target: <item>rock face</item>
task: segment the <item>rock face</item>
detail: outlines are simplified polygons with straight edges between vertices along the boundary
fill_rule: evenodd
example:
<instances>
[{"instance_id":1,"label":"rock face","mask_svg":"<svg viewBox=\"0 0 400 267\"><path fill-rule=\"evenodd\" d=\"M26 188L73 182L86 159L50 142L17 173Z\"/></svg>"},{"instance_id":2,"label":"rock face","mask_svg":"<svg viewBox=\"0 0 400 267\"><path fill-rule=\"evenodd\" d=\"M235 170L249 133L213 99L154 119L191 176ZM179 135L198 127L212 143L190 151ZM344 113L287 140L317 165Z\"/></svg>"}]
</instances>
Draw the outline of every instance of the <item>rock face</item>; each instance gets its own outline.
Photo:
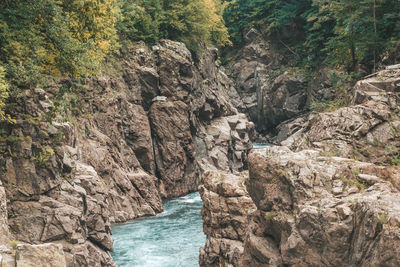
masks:
<instances>
[{"instance_id":1,"label":"rock face","mask_svg":"<svg viewBox=\"0 0 400 267\"><path fill-rule=\"evenodd\" d=\"M200 258L199 260L200 266L240 266L239 261L243 253L244 247L244 241L247 233L248 217L247 219L248 212L256 207L246 191L244 183L249 173L243 173L239 175L235 175L219 171L208 171L203 174L202 179L202 184L199 189L202 198L204 202L202 211L204 232L207 236L206 244L200 251Z\"/></svg>"},{"instance_id":2,"label":"rock face","mask_svg":"<svg viewBox=\"0 0 400 267\"><path fill-rule=\"evenodd\" d=\"M400 261L400 193L399 140L398 129L400 74L398 68L378 73L375 77L358 82L354 89L354 105L329 113L311 114L281 125L275 141L280 141L281 145L252 151L249 156L249 176L245 179L248 193L257 209L251 211L241 225L231 224L230 232L246 230L245 240L240 243L240 248L244 245L244 250L237 250L239 259L223 258L232 251L231 247L223 245L226 240L215 238L216 233L224 232L225 224L214 224L210 222L215 208L224 203L221 198L225 193L218 193L204 204L205 231L208 236L206 246L201 252L200 262L205 266L220 262L222 266L379 266L397 266ZM209 194L218 190L205 189L217 187L220 182L214 178L214 187L207 184L212 180L204 176L204 187L202 191ZM227 214L235 214L236 208L226 205L223 210ZM229 191L242 190L236 182L229 182L233 187Z\"/></svg>"},{"instance_id":3,"label":"rock face","mask_svg":"<svg viewBox=\"0 0 400 267\"><path fill-rule=\"evenodd\" d=\"M271 129L282 122L294 117L305 111L307 107L307 82L304 74L293 69L286 71L273 80L271 81L260 81L261 86L260 90L260 94L258 98L258 112L257 125L259 125L259 131L265 131Z\"/></svg>"},{"instance_id":4,"label":"rock face","mask_svg":"<svg viewBox=\"0 0 400 267\"><path fill-rule=\"evenodd\" d=\"M400 102L397 94L400 90L400 69L381 71L374 77L359 81L354 88L353 106L339 109L330 113L311 114L297 119L291 122L283 124L278 127L279 133L275 141L289 147L294 150L299 151L306 148L315 148L322 149L325 154L332 156L341 156L380 164L397 165L396 160L400 157L398 149L400 145L399 134L400 124L398 107Z\"/></svg>"},{"instance_id":5,"label":"rock face","mask_svg":"<svg viewBox=\"0 0 400 267\"><path fill-rule=\"evenodd\" d=\"M3 188L0 180L0 246L1 244L5 244L7 243L9 239L8 220L8 215L6 203L6 194L4 188L4 186Z\"/></svg>"},{"instance_id":6,"label":"rock face","mask_svg":"<svg viewBox=\"0 0 400 267\"><path fill-rule=\"evenodd\" d=\"M3 232L10 229L10 239L35 245L53 243L62 244L67 266L114 266L110 254L112 250L111 223L122 222L144 216L154 215L162 211L162 198L178 197L198 189L200 173L215 161L221 161L217 169L241 171L246 168L247 153L251 146L250 136L254 127L243 114L239 114L230 102L230 95L237 95L232 82L216 64L216 50L204 48L204 53L197 55L198 63L194 62L188 49L181 43L165 40L150 48L143 43L134 44L119 60L117 67L107 75L91 78L79 83L69 79L63 79L46 88L38 88L34 90L22 90L9 112L17 122L11 125L1 122L0 145L0 182L0 212L0 239L7 244L9 240ZM5 211L3 188L5 192L8 215Z\"/></svg>"},{"instance_id":7,"label":"rock face","mask_svg":"<svg viewBox=\"0 0 400 267\"><path fill-rule=\"evenodd\" d=\"M277 146L251 153L249 161L250 177L248 184L248 190L258 209L250 217L250 231L246 241L245 250L242 264L250 266L281 266L285 265L312 266L376 266L384 262L388 266L395 266L400 260L397 253L400 248L400 211L399 190L389 181L399 179L387 168L343 158L333 158L321 157L319 152L312 150L305 150L295 153L284 147Z\"/></svg>"},{"instance_id":8,"label":"rock face","mask_svg":"<svg viewBox=\"0 0 400 267\"><path fill-rule=\"evenodd\" d=\"M154 136L155 158L158 172L161 178L160 183L161 191L164 197L177 197L186 192L195 191L198 184L198 172L195 160L195 152L193 142L193 138L190 129L189 116L189 107L182 101L159 102L155 103L151 106L150 115Z\"/></svg>"},{"instance_id":9,"label":"rock face","mask_svg":"<svg viewBox=\"0 0 400 267\"><path fill-rule=\"evenodd\" d=\"M252 148L252 144L251 140L254 134L254 125L252 122L248 122L244 114L230 116L219 118L214 120L206 127L204 132L200 136L196 138L196 147L197 155L200 160L199 164L202 171L211 170L222 170L226 172L238 173L247 168L247 157L248 151Z\"/></svg>"},{"instance_id":10,"label":"rock face","mask_svg":"<svg viewBox=\"0 0 400 267\"><path fill-rule=\"evenodd\" d=\"M65 258L62 245L50 244L46 244L44 245L33 245L35 246L27 245L18 245L16 255L16 267L34 267L38 266L55 267L66 267Z\"/></svg>"},{"instance_id":11,"label":"rock face","mask_svg":"<svg viewBox=\"0 0 400 267\"><path fill-rule=\"evenodd\" d=\"M245 45L230 58L227 68L230 76L234 80L240 99L236 101L240 111L249 114L252 121L256 123L257 130L261 132L271 131L275 126L284 121L294 117L307 110L307 104L310 93L308 89L308 82L305 74L295 68L290 67L291 56L276 50L270 41L265 38L256 29L251 29L244 37Z\"/></svg>"}]
</instances>

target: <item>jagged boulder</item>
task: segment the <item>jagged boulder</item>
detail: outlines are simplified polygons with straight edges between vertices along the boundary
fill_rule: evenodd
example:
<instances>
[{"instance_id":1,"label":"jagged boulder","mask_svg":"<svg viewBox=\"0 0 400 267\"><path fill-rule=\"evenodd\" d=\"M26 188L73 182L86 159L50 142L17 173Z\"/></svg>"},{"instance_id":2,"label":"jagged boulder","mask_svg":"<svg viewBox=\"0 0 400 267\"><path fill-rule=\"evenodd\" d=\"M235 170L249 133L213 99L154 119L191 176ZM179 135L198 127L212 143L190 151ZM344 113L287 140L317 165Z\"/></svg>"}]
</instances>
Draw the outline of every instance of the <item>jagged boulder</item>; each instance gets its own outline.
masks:
<instances>
[{"instance_id":1,"label":"jagged boulder","mask_svg":"<svg viewBox=\"0 0 400 267\"><path fill-rule=\"evenodd\" d=\"M398 148L400 144L399 135L400 124L398 107L400 102L397 94L400 90L400 69L382 71L375 76L358 82L354 89L353 106L345 107L329 113L315 113L304 116L292 121L281 124L278 128L279 133L275 139L275 143L280 143L297 151L308 148L323 150L326 155L347 157L380 164L397 165L396 161L400 156Z\"/></svg>"},{"instance_id":2,"label":"jagged boulder","mask_svg":"<svg viewBox=\"0 0 400 267\"><path fill-rule=\"evenodd\" d=\"M279 266L283 265L334 266L376 266L384 262L387 266L395 266L399 261L398 252L400 248L400 213L399 190L391 181L400 179L390 169L369 163L365 163L343 158L322 157L319 152L312 150L305 150L295 153L284 147L275 146L251 153L249 160L250 179L246 182L249 193L257 207L257 211L250 215L250 231L247 238L242 264L252 266Z\"/></svg>"},{"instance_id":3,"label":"jagged boulder","mask_svg":"<svg viewBox=\"0 0 400 267\"><path fill-rule=\"evenodd\" d=\"M307 82L305 74L300 72L296 68L285 72L272 80L262 82L258 99L258 119L257 123L259 131L271 130L280 123L299 115L307 109L307 99L308 97Z\"/></svg>"},{"instance_id":4,"label":"jagged boulder","mask_svg":"<svg viewBox=\"0 0 400 267\"><path fill-rule=\"evenodd\" d=\"M247 219L247 230L243 251L238 261L230 264L236 266L397 266L400 261L399 255L400 247L400 168L398 164L399 151L398 118L398 108L399 74L398 70L387 70L357 84L355 90L354 105L328 113L311 114L283 124L279 128L279 135L275 138L281 145L251 151L249 158L249 178L245 179L248 193L257 208L249 213ZM200 257L201 262L214 262L231 249L220 240L211 238L213 234L208 234L213 242L208 242ZM225 229L223 224L214 228L212 233ZM224 209L229 214L235 211L228 206ZM243 229L243 226L235 226L235 229Z\"/></svg>"},{"instance_id":5,"label":"jagged boulder","mask_svg":"<svg viewBox=\"0 0 400 267\"><path fill-rule=\"evenodd\" d=\"M232 115L234 116L223 117L212 120L210 124L206 127L204 132L195 140L197 155L200 160L199 162L200 168L203 172L207 170L222 170L226 172L230 172L237 173L247 169L247 156L248 152L252 147L252 140L254 133L254 124L248 121L245 114Z\"/></svg>"},{"instance_id":6,"label":"jagged boulder","mask_svg":"<svg viewBox=\"0 0 400 267\"><path fill-rule=\"evenodd\" d=\"M197 166L195 162L195 154L189 120L189 107L183 101L169 101L167 102L157 102L152 105L150 111L150 119L152 124L152 128L155 148L155 156L157 171L160 176L160 184L161 192L164 198L178 197L188 192L195 191L198 184L198 177Z\"/></svg>"},{"instance_id":7,"label":"jagged boulder","mask_svg":"<svg viewBox=\"0 0 400 267\"><path fill-rule=\"evenodd\" d=\"M232 95L235 102L242 103L237 105L239 111L248 114L251 121L255 122L258 131L265 132L273 130L276 125L286 120L297 116L307 110L310 94L309 83L304 73L298 69L291 67L290 59L293 57L277 50L271 42L256 30L252 27L244 36L244 45L239 51L229 58L229 62L227 69L230 77L234 80L241 102L240 102Z\"/></svg>"},{"instance_id":8,"label":"jagged boulder","mask_svg":"<svg viewBox=\"0 0 400 267\"><path fill-rule=\"evenodd\" d=\"M247 226L248 222L247 215L249 211L256 207L246 191L244 183L248 175L245 171L239 175L233 175L229 173L220 171L207 171L202 176L202 184L199 189L202 198L204 202L202 210L204 232L207 236L206 245L200 249L200 256L199 260L200 266L240 266L239 261L242 255L244 248L244 242L247 232Z\"/></svg>"}]
</instances>

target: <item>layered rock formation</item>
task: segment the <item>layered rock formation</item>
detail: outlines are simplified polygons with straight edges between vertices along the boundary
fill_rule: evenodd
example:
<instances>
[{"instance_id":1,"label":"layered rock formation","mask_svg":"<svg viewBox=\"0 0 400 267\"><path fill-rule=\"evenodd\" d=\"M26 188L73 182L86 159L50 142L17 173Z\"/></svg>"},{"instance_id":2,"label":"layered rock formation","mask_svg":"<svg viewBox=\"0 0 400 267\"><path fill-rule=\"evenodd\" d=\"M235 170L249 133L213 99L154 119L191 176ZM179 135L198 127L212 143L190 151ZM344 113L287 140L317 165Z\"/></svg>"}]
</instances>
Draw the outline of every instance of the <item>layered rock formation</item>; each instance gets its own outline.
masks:
<instances>
[{"instance_id":1,"label":"layered rock formation","mask_svg":"<svg viewBox=\"0 0 400 267\"><path fill-rule=\"evenodd\" d=\"M272 147L252 153L250 157L250 178L248 182L249 193L257 207L257 211L250 216L250 228L247 240L242 264L250 266L281 266L285 265L310 266L377 266L383 263L387 266L395 266L400 260L397 253L400 248L400 213L399 190L391 183L391 179L398 180L394 172L387 168L344 158L328 158L313 150L305 150L295 153L284 147Z\"/></svg>"},{"instance_id":2,"label":"layered rock formation","mask_svg":"<svg viewBox=\"0 0 400 267\"><path fill-rule=\"evenodd\" d=\"M5 190L8 215L4 212L5 204L0 205L1 218L8 218L7 223L2 219L1 231L10 229L10 234L0 240L11 257L15 251L9 245L17 241L27 244L53 243L62 245L67 266L114 266L110 254L112 250L111 223L127 221L142 216L154 215L162 210L162 199L180 196L198 189L200 173L219 160L217 168L239 172L246 167L247 152L251 147L250 136L254 126L230 104L229 95L236 94L230 80L215 64L216 51L204 48L204 53L197 55L198 63L194 62L191 54L182 43L164 40L151 48L142 43L137 43L127 50L108 74L81 82L65 79L56 82L47 88L21 91L9 113L17 120L14 125L2 123L0 165L2 169L0 179Z\"/></svg>"},{"instance_id":3,"label":"layered rock formation","mask_svg":"<svg viewBox=\"0 0 400 267\"><path fill-rule=\"evenodd\" d=\"M396 160L399 156L398 148L400 144L398 131L400 124L398 108L399 104L398 93L400 89L400 69L380 71L376 76L358 82L353 89L353 106L339 109L333 112L307 115L290 122L282 124L278 128L279 133L275 139L276 142L289 147L295 151L299 151L306 148L315 148L322 149L326 155L347 157L379 164L397 165Z\"/></svg>"},{"instance_id":4,"label":"layered rock formation","mask_svg":"<svg viewBox=\"0 0 400 267\"><path fill-rule=\"evenodd\" d=\"M197 154L199 159L199 165L202 172L209 170L222 170L226 172L237 173L247 169L247 156L248 152L252 147L252 143L251 141L255 132L253 123L248 121L244 114L230 116L219 118L211 121L210 125L206 126L205 131L201 133L199 137L197 137L195 142Z\"/></svg>"},{"instance_id":5,"label":"layered rock formation","mask_svg":"<svg viewBox=\"0 0 400 267\"><path fill-rule=\"evenodd\" d=\"M275 140L282 144L254 151L249 155L249 175L245 182L248 193L238 187L243 197L250 197L257 208L249 214L245 225L233 226L233 231L247 229L243 252L238 250L239 259L232 261L219 260L216 266L397 266L400 261L399 255L400 247L400 183L398 119L399 112L400 70L394 69L378 73L375 77L360 81L354 88L354 105L329 113L311 114L279 126L280 133ZM204 266L219 259L216 255L226 255L232 250L223 241L214 238L225 226L207 228L208 240L214 240L214 243L207 242L199 261ZM203 217L206 222L213 218L213 208L221 204L218 193L213 202L204 205ZM226 214L233 214L237 209L226 206ZM220 181L210 180L215 188Z\"/></svg>"},{"instance_id":6,"label":"layered rock formation","mask_svg":"<svg viewBox=\"0 0 400 267\"><path fill-rule=\"evenodd\" d=\"M294 117L302 113L306 110L310 95L309 85L305 73L296 68L290 67L293 55L287 55L281 51L277 51L274 45L260 34L257 30L251 29L244 37L244 46L238 51L236 51L234 56L229 57L229 63L227 67L229 75L234 81L236 85L238 93L242 101L238 107L240 111L248 114L252 121L256 123L258 131L264 132L273 130L275 126L284 121Z\"/></svg>"},{"instance_id":7,"label":"layered rock formation","mask_svg":"<svg viewBox=\"0 0 400 267\"><path fill-rule=\"evenodd\" d=\"M244 250L244 243L247 233L248 217L248 213L256 208L253 202L247 192L244 183L249 173L244 172L239 175L234 175L229 173L217 171L208 171L203 174L202 179L202 184L199 189L202 198L204 202L202 210L204 232L207 236L206 244L200 251L200 256L199 260L200 266L240 266L239 263Z\"/></svg>"}]
</instances>

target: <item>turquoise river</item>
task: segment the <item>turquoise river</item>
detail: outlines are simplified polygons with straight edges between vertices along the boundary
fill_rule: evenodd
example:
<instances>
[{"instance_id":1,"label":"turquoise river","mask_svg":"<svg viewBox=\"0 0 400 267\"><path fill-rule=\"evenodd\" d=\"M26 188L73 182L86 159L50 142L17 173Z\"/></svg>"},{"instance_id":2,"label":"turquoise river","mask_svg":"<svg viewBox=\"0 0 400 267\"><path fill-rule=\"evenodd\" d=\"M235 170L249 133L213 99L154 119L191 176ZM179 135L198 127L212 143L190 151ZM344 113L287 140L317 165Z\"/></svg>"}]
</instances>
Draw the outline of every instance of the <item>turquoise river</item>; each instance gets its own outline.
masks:
<instances>
[{"instance_id":1,"label":"turquoise river","mask_svg":"<svg viewBox=\"0 0 400 267\"><path fill-rule=\"evenodd\" d=\"M112 253L113 258L118 267L191 267L198 266L199 248L205 244L205 236L202 230L202 220L201 213L202 202L199 193L193 193L184 197L173 200L166 201L164 204L164 212L156 216L139 219L123 224L114 225L112 229L114 241L114 253ZM261 149L270 146L270 144L260 144L254 143L253 149Z\"/></svg>"},{"instance_id":2,"label":"turquoise river","mask_svg":"<svg viewBox=\"0 0 400 267\"><path fill-rule=\"evenodd\" d=\"M198 266L199 248L205 244L205 236L202 229L202 219L200 214L202 203L199 193L193 193L184 197L168 201L164 203L164 212L154 217L139 219L123 224L114 225L112 229L114 241L114 253L112 253L113 258L118 267L191 267Z\"/></svg>"}]
</instances>

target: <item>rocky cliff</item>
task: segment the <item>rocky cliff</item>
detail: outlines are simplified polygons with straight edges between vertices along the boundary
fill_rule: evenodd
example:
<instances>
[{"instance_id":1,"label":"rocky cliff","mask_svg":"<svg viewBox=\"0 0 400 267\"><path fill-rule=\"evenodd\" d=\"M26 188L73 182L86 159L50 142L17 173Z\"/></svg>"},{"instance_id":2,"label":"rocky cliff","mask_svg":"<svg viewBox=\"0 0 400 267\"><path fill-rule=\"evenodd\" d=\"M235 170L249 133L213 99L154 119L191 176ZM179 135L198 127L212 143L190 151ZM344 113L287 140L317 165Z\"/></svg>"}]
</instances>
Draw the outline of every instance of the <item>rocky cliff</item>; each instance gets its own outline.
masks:
<instances>
[{"instance_id":1,"label":"rocky cliff","mask_svg":"<svg viewBox=\"0 0 400 267\"><path fill-rule=\"evenodd\" d=\"M310 114L278 126L279 134L276 138L280 145L252 151L249 157L249 176L240 180L246 180L246 189L234 182L228 192L242 192L231 202L250 197L257 208L249 211L247 218L242 216L242 224L230 224L230 232L246 232L244 241L236 242L236 257L228 257L232 250L223 239L216 239L225 228L225 224L218 225L211 223L215 217L215 208L222 204L227 191L214 190L213 203L205 202L203 214L207 236L207 241L200 258L201 266L397 266L400 261L399 255L400 247L400 208L399 127L399 113L400 69L385 70L372 77L358 82L354 89L353 105L330 113ZM218 179L209 179L210 174L204 174L205 188L222 188ZM237 207L226 205L224 212L232 216L237 213ZM200 190L205 200L210 193L206 190Z\"/></svg>"},{"instance_id":2,"label":"rocky cliff","mask_svg":"<svg viewBox=\"0 0 400 267\"><path fill-rule=\"evenodd\" d=\"M284 121L294 117L306 111L311 97L311 90L305 72L293 67L294 57L288 51L278 50L277 46L272 44L270 40L254 29L250 29L244 36L244 42L242 47L231 56L227 54L227 71L229 75L233 80L236 86L241 102L238 101L238 109L242 112L248 114L251 120L256 123L258 132L270 132L279 124ZM285 49L282 44L279 45Z\"/></svg>"},{"instance_id":3,"label":"rocky cliff","mask_svg":"<svg viewBox=\"0 0 400 267\"><path fill-rule=\"evenodd\" d=\"M209 168L238 173L247 167L247 153L250 148L254 125L230 103L229 96L237 94L230 80L216 64L216 50L203 48L194 61L192 55L182 43L164 40L150 48L142 43L137 43L125 51L103 75L81 81L65 79L55 81L47 87L28 90L22 88L8 111L16 120L15 124L2 123L1 131L0 238L1 250L6 266L13 266L14 259L39 263L46 260L46 253L54 254L56 259L65 258L65 262L59 261L51 266L114 266L109 253L112 249L111 223L127 221L142 216L154 215L162 210L162 199L180 196L198 189L200 173Z\"/></svg>"},{"instance_id":4,"label":"rocky cliff","mask_svg":"<svg viewBox=\"0 0 400 267\"><path fill-rule=\"evenodd\" d=\"M247 235L248 213L256 208L255 204L249 196L245 188L245 181L248 176L248 172L244 172L238 175L217 171L208 171L203 174L202 179L202 184L199 189L201 195L204 202L202 211L204 232L207 236L206 244L200 251L200 256L199 260L200 266L239 266L240 257L243 253L245 240Z\"/></svg>"}]
</instances>

